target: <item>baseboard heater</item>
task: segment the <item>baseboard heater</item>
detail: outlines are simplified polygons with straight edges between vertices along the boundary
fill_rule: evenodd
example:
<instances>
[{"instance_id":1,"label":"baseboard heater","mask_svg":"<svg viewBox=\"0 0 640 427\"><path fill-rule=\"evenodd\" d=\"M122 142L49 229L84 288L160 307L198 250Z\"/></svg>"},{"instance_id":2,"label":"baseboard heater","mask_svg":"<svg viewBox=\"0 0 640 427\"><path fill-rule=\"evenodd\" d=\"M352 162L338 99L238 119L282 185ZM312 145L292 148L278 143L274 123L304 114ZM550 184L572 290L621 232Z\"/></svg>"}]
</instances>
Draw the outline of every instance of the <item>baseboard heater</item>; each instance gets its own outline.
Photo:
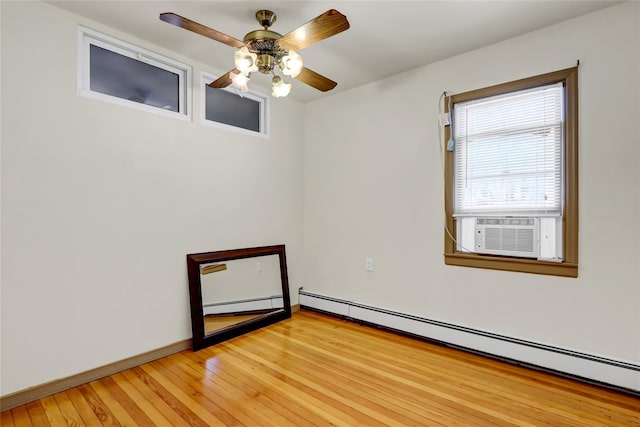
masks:
<instances>
[{"instance_id":1,"label":"baseboard heater","mask_svg":"<svg viewBox=\"0 0 640 427\"><path fill-rule=\"evenodd\" d=\"M640 396L640 364L628 361L624 361L502 335L395 311L320 294L300 288L299 293L299 303L301 308L319 311L376 326L423 339L496 358L509 362L562 375Z\"/></svg>"},{"instance_id":2,"label":"baseboard heater","mask_svg":"<svg viewBox=\"0 0 640 427\"><path fill-rule=\"evenodd\" d=\"M203 315L215 315L241 313L256 311L271 310L284 307L283 297L280 295L276 295L272 296L268 296L239 300L203 304Z\"/></svg>"}]
</instances>

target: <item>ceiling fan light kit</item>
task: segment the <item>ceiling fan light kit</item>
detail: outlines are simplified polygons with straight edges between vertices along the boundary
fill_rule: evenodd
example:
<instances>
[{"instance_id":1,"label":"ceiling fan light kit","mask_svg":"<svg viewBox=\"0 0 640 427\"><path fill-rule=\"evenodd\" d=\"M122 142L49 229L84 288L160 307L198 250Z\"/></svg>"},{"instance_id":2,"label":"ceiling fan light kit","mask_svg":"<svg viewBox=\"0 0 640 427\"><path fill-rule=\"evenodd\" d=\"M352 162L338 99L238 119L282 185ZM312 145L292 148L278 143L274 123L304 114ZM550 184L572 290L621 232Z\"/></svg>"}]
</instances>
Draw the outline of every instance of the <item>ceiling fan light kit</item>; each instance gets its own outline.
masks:
<instances>
[{"instance_id":1,"label":"ceiling fan light kit","mask_svg":"<svg viewBox=\"0 0 640 427\"><path fill-rule=\"evenodd\" d=\"M272 79L273 86L272 87L272 96L277 97L284 97L288 95L291 89L291 84L284 83L284 82L280 76L275 75Z\"/></svg>"},{"instance_id":2,"label":"ceiling fan light kit","mask_svg":"<svg viewBox=\"0 0 640 427\"><path fill-rule=\"evenodd\" d=\"M244 46L235 52L234 59L236 69L246 76L248 76L250 72L256 71L258 70L257 61L257 54L249 51L247 47Z\"/></svg>"},{"instance_id":3,"label":"ceiling fan light kit","mask_svg":"<svg viewBox=\"0 0 640 427\"><path fill-rule=\"evenodd\" d=\"M231 79L233 86L237 88L242 92L249 92L248 83L250 79L248 74L246 75L240 72L231 71L230 73Z\"/></svg>"},{"instance_id":4,"label":"ceiling fan light kit","mask_svg":"<svg viewBox=\"0 0 640 427\"><path fill-rule=\"evenodd\" d=\"M211 88L223 88L232 85L243 92L247 92L251 73L257 71L264 74L272 74L272 97L283 97L288 95L292 85L283 81L282 77L276 74L274 70L279 69L281 73L311 86L321 91L333 90L337 83L305 67L302 58L294 49L299 50L346 30L350 25L346 17L334 9L331 9L284 36L268 29L276 22L276 14L268 10L260 10L256 12L256 19L263 29L248 32L242 41L173 13L162 13L159 18L166 22L239 49L234 54L234 69L209 84Z\"/></svg>"},{"instance_id":5,"label":"ceiling fan light kit","mask_svg":"<svg viewBox=\"0 0 640 427\"><path fill-rule=\"evenodd\" d=\"M303 61L301 56L294 51L290 50L287 55L284 56L281 61L281 68L283 73L294 78L299 75L303 67Z\"/></svg>"}]
</instances>

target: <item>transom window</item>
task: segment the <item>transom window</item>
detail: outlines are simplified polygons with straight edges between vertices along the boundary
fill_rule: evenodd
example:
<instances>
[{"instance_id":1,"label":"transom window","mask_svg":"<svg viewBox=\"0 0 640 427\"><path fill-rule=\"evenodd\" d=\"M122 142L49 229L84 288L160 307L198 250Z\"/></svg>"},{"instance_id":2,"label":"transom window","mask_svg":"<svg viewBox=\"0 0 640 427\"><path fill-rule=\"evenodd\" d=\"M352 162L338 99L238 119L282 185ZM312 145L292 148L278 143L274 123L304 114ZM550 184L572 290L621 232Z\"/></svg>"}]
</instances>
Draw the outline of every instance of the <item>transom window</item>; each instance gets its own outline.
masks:
<instances>
[{"instance_id":1,"label":"transom window","mask_svg":"<svg viewBox=\"0 0 640 427\"><path fill-rule=\"evenodd\" d=\"M83 27L79 27L79 61L78 90L81 95L96 99L184 119L190 119L190 90L191 70L189 66L114 38Z\"/></svg>"},{"instance_id":2,"label":"transom window","mask_svg":"<svg viewBox=\"0 0 640 427\"><path fill-rule=\"evenodd\" d=\"M447 146L446 197L447 231L445 241L445 260L447 264L570 276L577 277L577 68L548 74L449 97L445 104L451 108L452 125L446 129Z\"/></svg>"},{"instance_id":3,"label":"transom window","mask_svg":"<svg viewBox=\"0 0 640 427\"><path fill-rule=\"evenodd\" d=\"M201 87L203 91L202 106L203 123L245 133L269 137L268 112L270 104L269 97L256 91L241 92L231 87L220 89L214 89L207 85L218 77L207 73L201 73Z\"/></svg>"}]
</instances>

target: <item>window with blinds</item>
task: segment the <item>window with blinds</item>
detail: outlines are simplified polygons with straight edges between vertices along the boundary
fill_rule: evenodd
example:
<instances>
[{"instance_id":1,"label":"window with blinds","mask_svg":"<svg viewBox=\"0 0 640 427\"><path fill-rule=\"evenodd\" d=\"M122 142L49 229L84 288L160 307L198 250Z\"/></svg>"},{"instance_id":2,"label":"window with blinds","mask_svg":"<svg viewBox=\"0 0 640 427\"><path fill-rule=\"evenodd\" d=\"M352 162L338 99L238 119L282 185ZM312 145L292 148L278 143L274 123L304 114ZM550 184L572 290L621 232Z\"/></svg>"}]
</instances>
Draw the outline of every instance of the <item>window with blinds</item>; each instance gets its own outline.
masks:
<instances>
[{"instance_id":1,"label":"window with blinds","mask_svg":"<svg viewBox=\"0 0 640 427\"><path fill-rule=\"evenodd\" d=\"M444 261L449 265L572 277L578 276L578 66L451 95L444 97L445 112L449 113L449 123L444 125L444 140L448 148L444 153L444 184L445 212Z\"/></svg>"},{"instance_id":2,"label":"window with blinds","mask_svg":"<svg viewBox=\"0 0 640 427\"><path fill-rule=\"evenodd\" d=\"M454 216L503 215L560 215L562 206L563 86L559 83L541 87L455 104L453 111L453 121L455 146L454 153Z\"/></svg>"}]
</instances>

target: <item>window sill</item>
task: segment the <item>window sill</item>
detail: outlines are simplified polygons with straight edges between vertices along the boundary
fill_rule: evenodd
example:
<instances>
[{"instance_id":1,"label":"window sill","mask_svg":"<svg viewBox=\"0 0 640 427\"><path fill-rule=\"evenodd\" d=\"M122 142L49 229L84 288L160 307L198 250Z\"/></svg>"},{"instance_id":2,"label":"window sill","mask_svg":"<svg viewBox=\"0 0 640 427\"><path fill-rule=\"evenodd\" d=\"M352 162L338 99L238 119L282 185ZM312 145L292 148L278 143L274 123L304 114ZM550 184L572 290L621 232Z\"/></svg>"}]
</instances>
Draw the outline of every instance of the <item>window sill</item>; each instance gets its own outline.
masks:
<instances>
[{"instance_id":1,"label":"window sill","mask_svg":"<svg viewBox=\"0 0 640 427\"><path fill-rule=\"evenodd\" d=\"M543 261L524 259L500 257L475 254L451 253L444 253L445 264L449 265L498 270L539 274L576 278L578 275L578 265L575 263L563 262L559 263Z\"/></svg>"}]
</instances>

